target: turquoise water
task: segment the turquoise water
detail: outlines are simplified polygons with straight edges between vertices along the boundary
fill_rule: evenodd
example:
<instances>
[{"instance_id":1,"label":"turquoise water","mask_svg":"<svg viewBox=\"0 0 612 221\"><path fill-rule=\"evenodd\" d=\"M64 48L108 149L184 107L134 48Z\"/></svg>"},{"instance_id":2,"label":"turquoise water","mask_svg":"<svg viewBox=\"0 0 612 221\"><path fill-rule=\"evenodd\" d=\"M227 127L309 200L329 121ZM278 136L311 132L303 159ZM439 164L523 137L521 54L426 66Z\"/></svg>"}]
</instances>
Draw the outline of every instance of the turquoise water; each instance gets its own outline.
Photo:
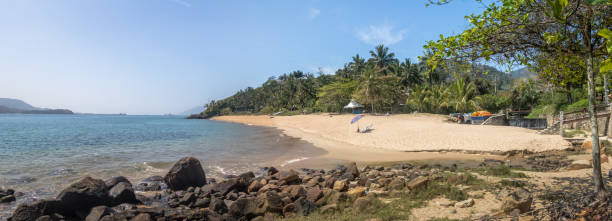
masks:
<instances>
[{"instance_id":1,"label":"turquoise water","mask_svg":"<svg viewBox=\"0 0 612 221\"><path fill-rule=\"evenodd\" d=\"M99 178L123 175L135 181L153 175L162 175L175 161L185 156L193 156L201 160L207 176L219 177L225 174L238 173L257 169L264 166L278 166L320 155L323 151L297 139L284 136L275 129L204 120L188 120L172 116L130 116L108 115L24 115L0 114L0 187L11 188L25 192L31 198L55 196L57 192L70 183L87 175Z\"/></svg>"}]
</instances>

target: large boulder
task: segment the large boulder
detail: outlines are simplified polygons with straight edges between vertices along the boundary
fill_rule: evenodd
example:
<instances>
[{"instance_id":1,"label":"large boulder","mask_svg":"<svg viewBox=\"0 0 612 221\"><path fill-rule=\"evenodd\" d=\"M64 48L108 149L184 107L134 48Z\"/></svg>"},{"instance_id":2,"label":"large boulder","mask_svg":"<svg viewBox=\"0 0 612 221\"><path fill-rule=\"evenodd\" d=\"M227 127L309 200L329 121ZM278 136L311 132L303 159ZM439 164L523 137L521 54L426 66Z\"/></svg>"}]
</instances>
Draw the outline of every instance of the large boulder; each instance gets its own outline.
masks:
<instances>
[{"instance_id":1,"label":"large boulder","mask_svg":"<svg viewBox=\"0 0 612 221\"><path fill-rule=\"evenodd\" d=\"M110 199L108 195L108 190L103 180L95 179L90 177L86 177L81 180L71 185L67 188L62 191L56 198L58 200L68 209L75 211L89 211L91 207L102 205L106 205L110 204Z\"/></svg>"},{"instance_id":2,"label":"large boulder","mask_svg":"<svg viewBox=\"0 0 612 221\"><path fill-rule=\"evenodd\" d=\"M407 187L412 190L418 188L422 187L427 185L429 181L429 178L425 176L420 176L414 179L409 182L408 181Z\"/></svg>"},{"instance_id":3,"label":"large boulder","mask_svg":"<svg viewBox=\"0 0 612 221\"><path fill-rule=\"evenodd\" d=\"M136 198L134 191L131 184L126 182L120 182L116 184L110 189L108 194L111 200L111 204L116 205L124 203L137 203L138 201Z\"/></svg>"},{"instance_id":4,"label":"large boulder","mask_svg":"<svg viewBox=\"0 0 612 221\"><path fill-rule=\"evenodd\" d=\"M113 187L117 184L123 182L129 183L131 186L131 182L126 178L122 176L115 176L117 177L113 177L104 181L108 189L114 188Z\"/></svg>"},{"instance_id":5,"label":"large boulder","mask_svg":"<svg viewBox=\"0 0 612 221\"><path fill-rule=\"evenodd\" d=\"M169 171L164 178L170 189L175 190L184 190L190 187L198 187L206 185L206 177L201 165L200 161L195 158L191 157L184 157L177 162Z\"/></svg>"},{"instance_id":6,"label":"large boulder","mask_svg":"<svg viewBox=\"0 0 612 221\"><path fill-rule=\"evenodd\" d=\"M294 170L291 170L287 171L282 171L275 175L278 175L279 181L283 181L287 184L293 183L295 181L299 180L299 174Z\"/></svg>"},{"instance_id":7,"label":"large boulder","mask_svg":"<svg viewBox=\"0 0 612 221\"><path fill-rule=\"evenodd\" d=\"M17 207L13 213L12 217L9 219L12 221L34 221L42 216L55 214L70 215L70 211L66 210L59 201L55 200L39 200L41 201L36 201L32 203L25 204L21 204Z\"/></svg>"},{"instance_id":8,"label":"large boulder","mask_svg":"<svg viewBox=\"0 0 612 221\"><path fill-rule=\"evenodd\" d=\"M354 177L359 177L360 174L356 164L355 162L351 162L346 168L345 174L346 173L350 174Z\"/></svg>"}]
</instances>

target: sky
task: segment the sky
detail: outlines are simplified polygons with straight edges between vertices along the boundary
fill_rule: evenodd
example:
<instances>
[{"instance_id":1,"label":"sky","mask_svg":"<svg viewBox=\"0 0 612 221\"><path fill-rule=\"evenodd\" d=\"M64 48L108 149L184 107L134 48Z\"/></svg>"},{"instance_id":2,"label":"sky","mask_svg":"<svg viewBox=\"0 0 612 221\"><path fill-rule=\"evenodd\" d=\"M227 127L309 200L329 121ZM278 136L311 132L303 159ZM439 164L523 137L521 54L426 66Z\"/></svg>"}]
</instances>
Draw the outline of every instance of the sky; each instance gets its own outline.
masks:
<instances>
[{"instance_id":1,"label":"sky","mask_svg":"<svg viewBox=\"0 0 612 221\"><path fill-rule=\"evenodd\" d=\"M480 12L485 8L473 0L457 0L450 5L425 7L425 0L372 1L342 0L327 1L317 0L214 1L196 0L0 0L0 97L21 99L37 107L56 108L67 108L80 113L108 113L153 114L177 113L231 95L241 88L258 86L270 77L297 70L314 73L332 73L357 54L369 58L369 51L379 44L385 44L401 60L408 58L414 61L421 55L425 41L439 39L440 34L446 35L459 33L467 27L464 15Z\"/></svg>"}]
</instances>

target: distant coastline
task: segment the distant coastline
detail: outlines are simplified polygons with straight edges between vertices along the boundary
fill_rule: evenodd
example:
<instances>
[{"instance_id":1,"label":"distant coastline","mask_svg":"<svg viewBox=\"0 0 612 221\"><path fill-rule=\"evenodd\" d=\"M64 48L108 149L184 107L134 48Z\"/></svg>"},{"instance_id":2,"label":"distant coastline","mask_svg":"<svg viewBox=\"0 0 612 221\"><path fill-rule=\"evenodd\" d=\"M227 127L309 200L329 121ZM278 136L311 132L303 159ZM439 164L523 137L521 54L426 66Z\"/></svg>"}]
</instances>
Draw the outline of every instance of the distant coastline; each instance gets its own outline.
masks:
<instances>
[{"instance_id":1,"label":"distant coastline","mask_svg":"<svg viewBox=\"0 0 612 221\"><path fill-rule=\"evenodd\" d=\"M0 114L75 114L71 110L65 109L57 109L41 108L35 107L23 101L18 99L6 98L0 98Z\"/></svg>"},{"instance_id":2,"label":"distant coastline","mask_svg":"<svg viewBox=\"0 0 612 221\"><path fill-rule=\"evenodd\" d=\"M74 114L71 110L65 109L52 109L32 110L24 110L14 109L2 106L0 106L0 114Z\"/></svg>"}]
</instances>

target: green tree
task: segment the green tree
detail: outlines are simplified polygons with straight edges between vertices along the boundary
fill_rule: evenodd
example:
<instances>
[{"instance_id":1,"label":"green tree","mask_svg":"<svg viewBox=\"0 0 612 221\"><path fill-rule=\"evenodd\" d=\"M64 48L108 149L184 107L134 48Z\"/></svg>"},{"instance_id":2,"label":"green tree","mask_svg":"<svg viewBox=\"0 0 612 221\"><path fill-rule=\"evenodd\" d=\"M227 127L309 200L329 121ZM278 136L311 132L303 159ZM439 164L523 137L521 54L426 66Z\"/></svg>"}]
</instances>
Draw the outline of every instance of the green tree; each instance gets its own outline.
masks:
<instances>
[{"instance_id":1,"label":"green tree","mask_svg":"<svg viewBox=\"0 0 612 221\"><path fill-rule=\"evenodd\" d=\"M455 80L448 88L450 96L450 104L454 107L455 111L459 112L464 113L471 110L477 106L473 98L475 97L476 93L476 87L472 82L468 83L465 78L461 78L458 74L455 74Z\"/></svg>"},{"instance_id":2,"label":"green tree","mask_svg":"<svg viewBox=\"0 0 612 221\"><path fill-rule=\"evenodd\" d=\"M410 90L412 90L409 94L408 98L406 102L406 103L416 107L417 111L422 112L424 112L427 108L429 104L430 98L430 92L427 88L420 85L416 85Z\"/></svg>"},{"instance_id":3,"label":"green tree","mask_svg":"<svg viewBox=\"0 0 612 221\"><path fill-rule=\"evenodd\" d=\"M381 45L376 46L375 50L370 50L370 55L373 57L369 59L372 62L376 65L377 69L377 73L378 72L382 73L382 75L388 75L391 71L389 70L389 66L393 63L397 61L395 58L395 54L391 52L389 52L389 48L381 44Z\"/></svg>"},{"instance_id":4,"label":"green tree","mask_svg":"<svg viewBox=\"0 0 612 221\"><path fill-rule=\"evenodd\" d=\"M605 192L601 171L597 122L595 110L594 61L601 60L607 55L602 37L596 34L598 31L612 26L612 5L609 0L500 0L498 4L492 3L481 14L465 16L470 23L470 27L458 35L443 37L436 41L430 41L425 47L430 51L428 63L434 68L448 60L459 61L474 61L480 59L516 63L527 65L538 65L533 62L533 58L544 53L552 56L569 57L576 56L584 61L589 99L589 110L593 148L593 180L596 186L595 191L602 194ZM445 4L451 0L430 0L430 3Z\"/></svg>"}]
</instances>

